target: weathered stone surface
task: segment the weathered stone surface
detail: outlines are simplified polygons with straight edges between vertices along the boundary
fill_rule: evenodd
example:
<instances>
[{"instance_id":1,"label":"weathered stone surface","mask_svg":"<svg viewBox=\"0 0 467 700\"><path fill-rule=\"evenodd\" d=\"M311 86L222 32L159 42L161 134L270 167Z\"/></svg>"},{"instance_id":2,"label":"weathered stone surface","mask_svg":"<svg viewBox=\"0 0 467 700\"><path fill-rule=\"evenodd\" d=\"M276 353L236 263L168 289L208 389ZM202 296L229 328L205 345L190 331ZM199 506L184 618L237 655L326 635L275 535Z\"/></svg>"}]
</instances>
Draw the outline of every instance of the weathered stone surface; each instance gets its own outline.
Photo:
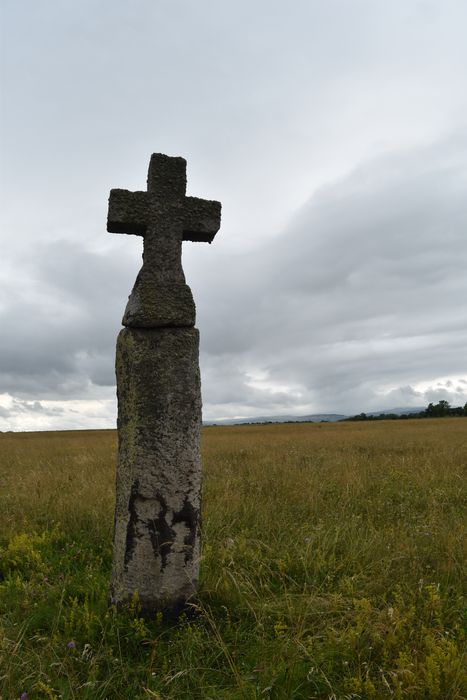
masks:
<instances>
[{"instance_id":1,"label":"weathered stone surface","mask_svg":"<svg viewBox=\"0 0 467 700\"><path fill-rule=\"evenodd\" d=\"M144 236L146 232L149 218L148 213L149 204L148 193L143 191L132 192L124 189L112 189L110 193L107 226L108 232L140 235ZM183 240L207 242L211 243L220 226L221 210L220 202L192 197L185 197L183 217Z\"/></svg>"},{"instance_id":2,"label":"weathered stone surface","mask_svg":"<svg viewBox=\"0 0 467 700\"><path fill-rule=\"evenodd\" d=\"M144 265L138 276L126 307L122 322L124 326L145 328L166 327L189 327L195 325L195 306L191 290L188 285L182 283L174 284L162 284L154 278ZM150 279L145 279L147 275Z\"/></svg>"},{"instance_id":3,"label":"weathered stone surface","mask_svg":"<svg viewBox=\"0 0 467 700\"><path fill-rule=\"evenodd\" d=\"M139 273L125 311L123 324L128 327L119 334L116 359L119 443L113 567L110 596L111 602L119 606L130 600L137 594L144 614L150 617L160 610L166 617L178 614L196 590L199 564L199 520L201 477L199 446L201 423L201 403L198 353L198 332L195 328L195 307L190 288L186 284L181 262L182 240L211 242L220 225L220 203L186 196L186 163L184 159L154 154L150 161L147 192L111 191L109 202L108 231L141 235L144 239L143 265Z\"/></svg>"},{"instance_id":4,"label":"weathered stone surface","mask_svg":"<svg viewBox=\"0 0 467 700\"><path fill-rule=\"evenodd\" d=\"M221 203L213 200L206 200L193 197L185 197L185 205L183 235L183 240L206 242L211 243L220 226L221 214Z\"/></svg>"},{"instance_id":5,"label":"weathered stone surface","mask_svg":"<svg viewBox=\"0 0 467 700\"><path fill-rule=\"evenodd\" d=\"M186 285L181 263L181 246L183 240L211 242L220 226L221 206L219 202L185 196L186 186L186 161L182 158L174 158L159 154L152 154L149 166L147 192L113 189L110 194L107 227L108 232L137 234L144 237L143 265L129 300L123 319L123 325L135 327L193 326L195 322L195 308L191 292Z\"/></svg>"},{"instance_id":6,"label":"weathered stone surface","mask_svg":"<svg viewBox=\"0 0 467 700\"><path fill-rule=\"evenodd\" d=\"M132 192L122 189L113 189L110 191L107 223L107 231L115 233L122 233L140 235L144 235L146 231L148 215L148 199L147 192L140 191Z\"/></svg>"},{"instance_id":7,"label":"weathered stone surface","mask_svg":"<svg viewBox=\"0 0 467 700\"><path fill-rule=\"evenodd\" d=\"M160 610L167 614L179 612L195 592L198 578L199 562L199 525L201 474L200 453L201 402L198 360L198 331L194 329L170 329L141 330L128 328L121 331L117 345L116 368L118 392L118 426L119 442L113 571L111 585L111 602L119 606L137 593L145 615L150 616Z\"/></svg>"}]
</instances>

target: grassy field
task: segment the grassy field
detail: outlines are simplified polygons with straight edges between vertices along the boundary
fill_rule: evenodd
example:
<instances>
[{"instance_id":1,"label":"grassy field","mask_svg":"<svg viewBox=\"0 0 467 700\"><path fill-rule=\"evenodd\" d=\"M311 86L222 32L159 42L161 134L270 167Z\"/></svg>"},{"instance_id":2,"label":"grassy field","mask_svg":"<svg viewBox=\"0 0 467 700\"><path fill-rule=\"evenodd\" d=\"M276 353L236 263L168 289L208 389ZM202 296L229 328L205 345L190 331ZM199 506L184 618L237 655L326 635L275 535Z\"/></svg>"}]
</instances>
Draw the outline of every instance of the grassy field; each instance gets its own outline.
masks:
<instances>
[{"instance_id":1,"label":"grassy field","mask_svg":"<svg viewBox=\"0 0 467 700\"><path fill-rule=\"evenodd\" d=\"M220 427L206 428L203 435L204 481L202 581L196 619L170 627L158 620L148 623L139 618L137 603L118 615L106 603L111 556L116 435L113 431L0 434L0 700L24 698L148 699L353 699L364 698L459 699L467 697L463 672L462 565L465 560L465 467L467 463L467 419L392 421L394 422Z\"/></svg>"}]
</instances>

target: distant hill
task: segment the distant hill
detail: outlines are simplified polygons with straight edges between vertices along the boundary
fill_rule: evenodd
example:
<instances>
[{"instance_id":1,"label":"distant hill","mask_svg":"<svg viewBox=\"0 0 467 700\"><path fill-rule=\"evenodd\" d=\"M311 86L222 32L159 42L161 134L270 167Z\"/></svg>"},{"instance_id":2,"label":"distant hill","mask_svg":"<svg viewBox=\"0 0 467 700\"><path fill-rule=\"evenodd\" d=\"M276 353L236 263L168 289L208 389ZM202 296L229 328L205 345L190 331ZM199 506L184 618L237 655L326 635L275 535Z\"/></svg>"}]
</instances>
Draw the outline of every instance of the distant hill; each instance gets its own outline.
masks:
<instances>
[{"instance_id":1,"label":"distant hill","mask_svg":"<svg viewBox=\"0 0 467 700\"><path fill-rule=\"evenodd\" d=\"M310 414L312 415L297 416L289 415L263 416L247 418L223 419L222 420L204 421L203 424L207 426L210 425L234 425L245 424L268 423L306 422L320 422L324 421L331 422L336 422L348 417L342 414Z\"/></svg>"},{"instance_id":2,"label":"distant hill","mask_svg":"<svg viewBox=\"0 0 467 700\"><path fill-rule=\"evenodd\" d=\"M408 414L419 413L425 410L425 405L420 407L400 407L370 412L366 412L366 415L371 416L378 416L382 414L389 415L391 414L396 415L404 415Z\"/></svg>"},{"instance_id":3,"label":"distant hill","mask_svg":"<svg viewBox=\"0 0 467 700\"><path fill-rule=\"evenodd\" d=\"M218 425L233 425L250 424L273 423L306 422L320 423L321 422L337 422L350 417L349 415L333 413L320 413L300 416L286 415L264 416L214 420L203 421L203 425L207 426ZM381 410L366 413L367 416L378 416L383 413L387 415L390 414L400 415L418 413L424 410L424 407L399 407L395 408Z\"/></svg>"}]
</instances>

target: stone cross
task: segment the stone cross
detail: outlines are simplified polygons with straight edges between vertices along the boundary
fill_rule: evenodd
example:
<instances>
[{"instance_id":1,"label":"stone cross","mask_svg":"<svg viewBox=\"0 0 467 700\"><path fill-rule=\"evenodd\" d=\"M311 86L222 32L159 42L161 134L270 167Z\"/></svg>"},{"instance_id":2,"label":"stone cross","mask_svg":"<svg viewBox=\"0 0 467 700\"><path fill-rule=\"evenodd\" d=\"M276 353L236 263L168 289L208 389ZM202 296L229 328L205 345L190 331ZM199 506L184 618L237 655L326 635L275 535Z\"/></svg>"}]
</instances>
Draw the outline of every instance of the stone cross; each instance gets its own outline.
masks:
<instances>
[{"instance_id":1,"label":"stone cross","mask_svg":"<svg viewBox=\"0 0 467 700\"><path fill-rule=\"evenodd\" d=\"M147 192L137 192L115 189L110 192L107 230L111 232L136 234L144 237L143 263L127 305L117 343L116 364L118 407L118 455L113 562L109 600L119 608L137 596L144 616L151 617L161 611L165 617L173 617L186 608L197 589L200 550L199 523L201 483L200 440L201 420L201 401L199 367L199 336L195 327L195 308L191 292L186 284L181 262L182 240L211 242L220 226L221 203L186 196L186 160L153 153L150 161Z\"/></svg>"},{"instance_id":2,"label":"stone cross","mask_svg":"<svg viewBox=\"0 0 467 700\"><path fill-rule=\"evenodd\" d=\"M110 192L107 228L108 232L142 235L144 239L143 265L128 303L123 320L123 326L153 327L170 325L179 326L193 326L195 321L195 308L191 292L186 284L181 262L181 246L183 240L211 242L219 229L221 206L219 202L185 196L186 186L186 162L183 158L166 156L162 154L153 154L150 161L147 184L147 192L114 189Z\"/></svg>"}]
</instances>

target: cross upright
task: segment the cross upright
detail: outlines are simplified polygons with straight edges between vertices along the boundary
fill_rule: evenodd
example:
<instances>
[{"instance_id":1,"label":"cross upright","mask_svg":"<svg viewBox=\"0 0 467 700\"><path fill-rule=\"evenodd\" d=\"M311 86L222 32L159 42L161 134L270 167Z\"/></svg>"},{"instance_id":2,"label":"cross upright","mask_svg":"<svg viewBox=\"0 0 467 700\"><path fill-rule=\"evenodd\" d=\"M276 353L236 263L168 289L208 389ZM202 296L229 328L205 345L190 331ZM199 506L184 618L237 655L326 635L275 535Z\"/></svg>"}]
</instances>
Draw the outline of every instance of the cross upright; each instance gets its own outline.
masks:
<instances>
[{"instance_id":1,"label":"cross upright","mask_svg":"<svg viewBox=\"0 0 467 700\"><path fill-rule=\"evenodd\" d=\"M170 157L163 154L152 154L150 161L147 182L147 192L112 189L110 193L107 226L108 232L141 235L144 239L143 264L128 302L123 319L123 325L136 327L193 326L195 321L195 308L190 289L186 284L181 261L181 247L184 240L211 243L220 226L221 206L220 202L185 196L186 188L186 160L180 157Z\"/></svg>"},{"instance_id":2,"label":"cross upright","mask_svg":"<svg viewBox=\"0 0 467 700\"><path fill-rule=\"evenodd\" d=\"M128 604L137 595L142 614L152 619L159 610L168 618L186 609L196 592L199 576L201 479L200 435L202 422L202 407L199 362L199 334L195 326L195 307L190 288L186 284L181 262L183 240L211 242L220 226L221 203L186 196L186 160L154 153L150 160L146 191L110 190L107 231L142 235L144 242L143 263L128 301L117 342L116 365L118 408L118 446L113 561L109 595L110 602L117 607Z\"/></svg>"}]
</instances>

